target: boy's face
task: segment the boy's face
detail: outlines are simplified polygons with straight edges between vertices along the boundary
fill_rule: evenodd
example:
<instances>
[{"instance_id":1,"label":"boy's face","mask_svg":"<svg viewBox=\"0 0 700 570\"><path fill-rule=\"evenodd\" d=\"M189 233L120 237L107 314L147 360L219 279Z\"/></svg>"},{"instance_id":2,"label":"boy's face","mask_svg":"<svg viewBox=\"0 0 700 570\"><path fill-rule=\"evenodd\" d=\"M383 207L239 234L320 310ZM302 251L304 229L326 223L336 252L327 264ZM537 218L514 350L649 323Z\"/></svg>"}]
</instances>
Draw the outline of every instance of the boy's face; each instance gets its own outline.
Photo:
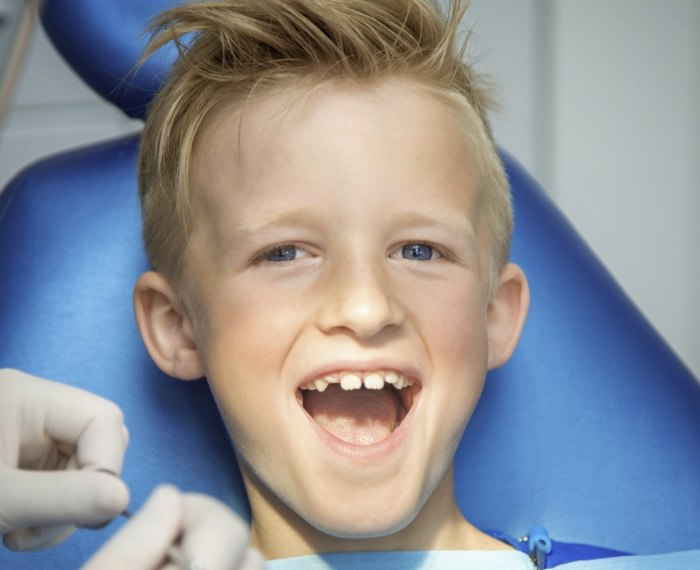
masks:
<instances>
[{"instance_id":1,"label":"boy's face","mask_svg":"<svg viewBox=\"0 0 700 570\"><path fill-rule=\"evenodd\" d=\"M396 80L365 89L329 84L303 99L297 93L273 96L246 107L239 133L239 112L224 113L199 143L193 233L186 260L191 278L193 335L205 371L233 439L250 493L255 522L281 515L278 501L327 534L344 537L371 537L395 532L409 524L450 469L454 451L481 391L489 360L489 256L485 223L478 209L477 176L461 133L444 105Z\"/></svg>"}]
</instances>

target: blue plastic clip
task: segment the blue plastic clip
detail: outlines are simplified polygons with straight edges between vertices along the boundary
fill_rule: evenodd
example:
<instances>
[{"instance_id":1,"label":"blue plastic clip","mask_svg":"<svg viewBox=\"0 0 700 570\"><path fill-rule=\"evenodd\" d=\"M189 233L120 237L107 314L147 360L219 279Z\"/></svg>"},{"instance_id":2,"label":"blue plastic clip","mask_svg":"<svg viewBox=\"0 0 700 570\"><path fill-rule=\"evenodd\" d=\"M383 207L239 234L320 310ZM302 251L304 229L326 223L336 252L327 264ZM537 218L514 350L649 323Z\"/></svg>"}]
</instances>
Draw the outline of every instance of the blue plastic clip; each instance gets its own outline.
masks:
<instances>
[{"instance_id":1,"label":"blue plastic clip","mask_svg":"<svg viewBox=\"0 0 700 570\"><path fill-rule=\"evenodd\" d=\"M545 528L539 525L535 525L530 531L528 538L528 546L530 553L530 558L538 570L543 570L546 566L547 555L551 552L552 548L551 540Z\"/></svg>"}]
</instances>

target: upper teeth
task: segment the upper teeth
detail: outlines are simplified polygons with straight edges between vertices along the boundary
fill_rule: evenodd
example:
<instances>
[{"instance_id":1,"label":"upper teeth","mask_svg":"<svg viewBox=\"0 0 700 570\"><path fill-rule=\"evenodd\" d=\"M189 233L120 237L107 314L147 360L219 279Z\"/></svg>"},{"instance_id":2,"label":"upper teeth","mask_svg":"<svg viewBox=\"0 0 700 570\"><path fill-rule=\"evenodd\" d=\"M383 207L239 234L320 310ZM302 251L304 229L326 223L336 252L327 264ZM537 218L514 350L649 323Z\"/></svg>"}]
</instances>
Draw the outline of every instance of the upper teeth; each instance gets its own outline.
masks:
<instances>
[{"instance_id":1,"label":"upper teeth","mask_svg":"<svg viewBox=\"0 0 700 570\"><path fill-rule=\"evenodd\" d=\"M363 383L362 378L354 374L344 374L340 379L340 385L343 390L355 390L360 388Z\"/></svg>"},{"instance_id":2,"label":"upper teeth","mask_svg":"<svg viewBox=\"0 0 700 570\"><path fill-rule=\"evenodd\" d=\"M383 388L386 383L392 384L396 389L401 389L413 385L414 381L396 372L392 371L385 372L381 371L375 371L366 373L350 372L328 375L305 384L300 387L303 390L316 390L322 392L327 388L329 384L339 384L342 389L347 391L360 389L364 385L365 389L379 390Z\"/></svg>"}]
</instances>

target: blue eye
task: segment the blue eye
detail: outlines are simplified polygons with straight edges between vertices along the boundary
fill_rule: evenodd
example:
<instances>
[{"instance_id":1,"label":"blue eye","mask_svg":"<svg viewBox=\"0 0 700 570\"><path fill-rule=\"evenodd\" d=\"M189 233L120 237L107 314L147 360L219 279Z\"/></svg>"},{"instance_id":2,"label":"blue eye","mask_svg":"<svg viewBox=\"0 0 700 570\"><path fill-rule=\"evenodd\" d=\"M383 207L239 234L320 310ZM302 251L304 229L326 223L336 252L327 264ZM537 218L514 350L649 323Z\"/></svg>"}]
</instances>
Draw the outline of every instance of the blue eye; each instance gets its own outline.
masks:
<instances>
[{"instance_id":1,"label":"blue eye","mask_svg":"<svg viewBox=\"0 0 700 570\"><path fill-rule=\"evenodd\" d=\"M431 246L424 244L409 244L402 247L402 254L403 258L411 260L427 261L433 259L435 252Z\"/></svg>"},{"instance_id":2,"label":"blue eye","mask_svg":"<svg viewBox=\"0 0 700 570\"><path fill-rule=\"evenodd\" d=\"M266 251L264 255L265 260L272 262L284 262L296 259L298 251L297 247L293 245L285 245L272 248Z\"/></svg>"}]
</instances>

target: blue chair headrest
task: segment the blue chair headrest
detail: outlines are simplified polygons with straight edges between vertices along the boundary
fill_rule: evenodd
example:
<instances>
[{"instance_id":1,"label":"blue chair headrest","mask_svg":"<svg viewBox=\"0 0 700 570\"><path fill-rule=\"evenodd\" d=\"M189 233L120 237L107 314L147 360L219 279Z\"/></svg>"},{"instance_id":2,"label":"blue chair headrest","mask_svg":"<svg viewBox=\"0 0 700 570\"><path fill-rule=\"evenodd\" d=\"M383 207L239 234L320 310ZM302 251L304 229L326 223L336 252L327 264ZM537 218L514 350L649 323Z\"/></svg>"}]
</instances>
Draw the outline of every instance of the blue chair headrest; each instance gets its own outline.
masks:
<instances>
[{"instance_id":1,"label":"blue chair headrest","mask_svg":"<svg viewBox=\"0 0 700 570\"><path fill-rule=\"evenodd\" d=\"M124 0L112 1L78 0L46 0L42 5L40 17L45 30L55 46L62 56L93 90L122 110L131 118L144 118L148 104L167 77L169 68L178 52L171 46L166 46L139 67L138 63L148 38L144 29L158 13L184 1L168 0Z\"/></svg>"}]
</instances>

